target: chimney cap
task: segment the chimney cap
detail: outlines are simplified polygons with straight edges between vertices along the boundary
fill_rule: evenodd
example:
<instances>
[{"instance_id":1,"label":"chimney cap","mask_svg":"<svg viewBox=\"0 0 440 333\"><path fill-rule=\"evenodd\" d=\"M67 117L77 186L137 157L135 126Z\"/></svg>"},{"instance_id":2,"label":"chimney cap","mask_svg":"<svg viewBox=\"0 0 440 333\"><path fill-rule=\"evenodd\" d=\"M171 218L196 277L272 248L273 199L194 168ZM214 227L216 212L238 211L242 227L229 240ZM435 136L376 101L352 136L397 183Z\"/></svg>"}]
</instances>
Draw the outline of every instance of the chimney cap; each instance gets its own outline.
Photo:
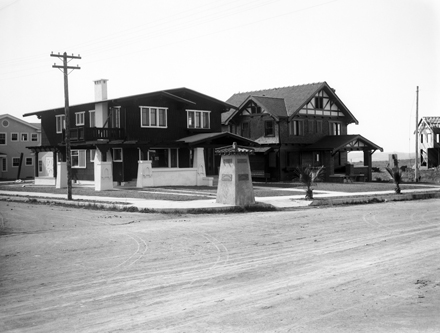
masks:
<instances>
[{"instance_id":1,"label":"chimney cap","mask_svg":"<svg viewBox=\"0 0 440 333\"><path fill-rule=\"evenodd\" d=\"M97 79L99 80L94 80L94 83L97 84L101 83L105 83L109 80L107 79Z\"/></svg>"}]
</instances>

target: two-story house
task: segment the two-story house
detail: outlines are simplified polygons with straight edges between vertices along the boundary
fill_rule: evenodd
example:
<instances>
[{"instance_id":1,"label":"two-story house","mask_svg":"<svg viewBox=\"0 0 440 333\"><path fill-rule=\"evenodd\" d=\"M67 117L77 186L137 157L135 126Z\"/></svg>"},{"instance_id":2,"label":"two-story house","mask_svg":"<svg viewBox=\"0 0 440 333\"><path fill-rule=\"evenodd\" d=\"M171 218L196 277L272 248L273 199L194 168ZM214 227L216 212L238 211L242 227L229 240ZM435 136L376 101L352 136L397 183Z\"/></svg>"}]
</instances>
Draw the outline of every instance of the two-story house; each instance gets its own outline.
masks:
<instances>
[{"instance_id":1,"label":"two-story house","mask_svg":"<svg viewBox=\"0 0 440 333\"><path fill-rule=\"evenodd\" d=\"M35 173L36 163L33 154L25 147L33 145L37 146L40 145L40 124L30 123L24 121L9 114L4 114L0 116L0 179L7 180L15 180L20 179L33 178Z\"/></svg>"},{"instance_id":2,"label":"two-story house","mask_svg":"<svg viewBox=\"0 0 440 333\"><path fill-rule=\"evenodd\" d=\"M431 116L429 117L423 117L419 120L418 127L418 144L420 151L420 165L427 168L438 167L440 164L440 117Z\"/></svg>"},{"instance_id":3,"label":"two-story house","mask_svg":"<svg viewBox=\"0 0 440 333\"><path fill-rule=\"evenodd\" d=\"M231 108L230 104L187 88L165 90L118 98L107 98L107 80L96 80L95 85L95 101L69 107L69 131L70 137L72 178L74 182L94 183L96 191L112 188L114 184L133 183L140 187L147 186L188 185L210 185L212 181L209 176L218 174L219 156L214 155L214 148L236 143L243 145L251 145L255 144L252 140L221 131L221 113ZM65 187L67 177L66 152L66 120L64 107L28 113L23 116L37 115L41 120L42 145L31 149L37 154L52 151L57 187Z\"/></svg>"},{"instance_id":4,"label":"two-story house","mask_svg":"<svg viewBox=\"0 0 440 333\"><path fill-rule=\"evenodd\" d=\"M347 126L358 121L336 94L334 89L325 82L318 83L233 94L226 102L237 107L222 114L222 120L223 130L246 137L257 142L262 146L256 148L256 154L251 157L251 170L262 170L274 180L292 180L292 169L298 166L325 166L325 180L338 179L335 175L344 174L349 170L346 166L348 161L347 153L351 151L364 151L364 167L355 170L367 180L371 181L371 154L383 149L360 135L347 135Z\"/></svg>"}]
</instances>

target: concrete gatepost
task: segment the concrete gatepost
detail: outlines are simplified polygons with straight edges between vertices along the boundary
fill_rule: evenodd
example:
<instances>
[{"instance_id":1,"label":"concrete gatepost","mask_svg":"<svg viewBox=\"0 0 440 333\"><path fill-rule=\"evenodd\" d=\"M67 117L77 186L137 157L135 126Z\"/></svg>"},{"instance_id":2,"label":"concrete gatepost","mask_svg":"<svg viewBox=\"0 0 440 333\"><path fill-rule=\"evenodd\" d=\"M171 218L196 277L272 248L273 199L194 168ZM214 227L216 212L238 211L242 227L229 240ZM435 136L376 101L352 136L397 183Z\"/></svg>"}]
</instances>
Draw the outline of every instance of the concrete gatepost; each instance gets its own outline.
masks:
<instances>
[{"instance_id":1,"label":"concrete gatepost","mask_svg":"<svg viewBox=\"0 0 440 333\"><path fill-rule=\"evenodd\" d=\"M56 188L60 189L61 188L66 188L67 186L67 163L65 162L57 162L57 171L56 184Z\"/></svg>"},{"instance_id":2,"label":"concrete gatepost","mask_svg":"<svg viewBox=\"0 0 440 333\"><path fill-rule=\"evenodd\" d=\"M95 163L94 169L94 173L95 191L101 191L106 190L113 189L113 176L112 163L110 154L107 154L107 159L110 159L110 161L102 161L102 155L101 150L97 149L95 154L94 165Z\"/></svg>"},{"instance_id":3,"label":"concrete gatepost","mask_svg":"<svg viewBox=\"0 0 440 333\"><path fill-rule=\"evenodd\" d=\"M255 204L255 199L252 182L249 159L249 155L254 153L253 148L240 147L235 143L231 146L216 149L215 153L221 155L221 159L219 177L219 181L217 191L216 202L219 203L237 206L243 206Z\"/></svg>"},{"instance_id":4,"label":"concrete gatepost","mask_svg":"<svg viewBox=\"0 0 440 333\"><path fill-rule=\"evenodd\" d=\"M136 187L140 188L147 187L152 187L154 184L153 180L152 165L152 161L146 160L139 160L138 163L137 183Z\"/></svg>"},{"instance_id":5,"label":"concrete gatepost","mask_svg":"<svg viewBox=\"0 0 440 333\"><path fill-rule=\"evenodd\" d=\"M204 153L204 148L198 147L194 149L193 166L197 171L196 178L196 186L213 186L213 178L211 177L207 177L206 174L205 162Z\"/></svg>"}]
</instances>

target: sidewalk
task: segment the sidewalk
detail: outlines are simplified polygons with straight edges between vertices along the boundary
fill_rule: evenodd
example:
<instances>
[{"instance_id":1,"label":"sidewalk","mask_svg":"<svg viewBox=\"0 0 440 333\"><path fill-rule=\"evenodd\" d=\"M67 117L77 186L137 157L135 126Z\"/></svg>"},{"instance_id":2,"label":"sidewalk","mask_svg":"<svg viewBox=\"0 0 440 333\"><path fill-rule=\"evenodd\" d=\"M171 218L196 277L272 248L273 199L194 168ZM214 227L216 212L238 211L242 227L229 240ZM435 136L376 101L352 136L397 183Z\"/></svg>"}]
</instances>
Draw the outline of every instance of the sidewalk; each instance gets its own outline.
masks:
<instances>
[{"instance_id":1,"label":"sidewalk","mask_svg":"<svg viewBox=\"0 0 440 333\"><path fill-rule=\"evenodd\" d=\"M396 194L392 191L362 192L353 193L330 191L324 191L314 190L314 200L304 200L304 191L297 191L298 194L282 196L264 197L255 197L256 202L272 206L279 210L286 210L299 209L311 206L324 206L357 204L375 202L414 200L434 198L440 198L440 187L433 185L433 187L420 189L403 190L401 194ZM86 205L92 202L105 206L121 208L134 207L138 208L139 210L146 209L161 211L172 211L217 210L215 211L228 210L234 206L216 203L216 199L179 201L165 200L153 200L134 198L108 197L84 195L74 195L71 201L67 200L66 194L55 194L49 193L4 191L0 190L0 199L13 200L18 200L31 197L44 202L49 201L80 206Z\"/></svg>"}]
</instances>

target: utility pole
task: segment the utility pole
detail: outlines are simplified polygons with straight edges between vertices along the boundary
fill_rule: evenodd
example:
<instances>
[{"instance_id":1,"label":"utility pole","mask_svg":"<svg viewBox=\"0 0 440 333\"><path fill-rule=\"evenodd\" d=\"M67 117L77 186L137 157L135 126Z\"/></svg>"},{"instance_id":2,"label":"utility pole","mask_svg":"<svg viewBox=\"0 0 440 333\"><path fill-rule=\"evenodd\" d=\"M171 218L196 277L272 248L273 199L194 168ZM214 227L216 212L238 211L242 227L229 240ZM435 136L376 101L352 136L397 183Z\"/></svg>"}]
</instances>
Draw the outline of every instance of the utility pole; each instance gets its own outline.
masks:
<instances>
[{"instance_id":1,"label":"utility pole","mask_svg":"<svg viewBox=\"0 0 440 333\"><path fill-rule=\"evenodd\" d=\"M55 64L51 67L61 69L64 75L64 85L65 107L65 119L66 127L65 132L66 154L67 176L67 186L68 190L67 197L68 200L72 200L72 183L71 160L70 135L70 128L69 105L68 82L68 74L75 69L81 69L78 65L76 67L68 66L68 62L74 59L81 59L81 56L67 55L66 51L62 54L53 54L53 51L50 56L52 57L56 57L63 61L63 65L61 66ZM69 73L68 70L72 70Z\"/></svg>"},{"instance_id":2,"label":"utility pole","mask_svg":"<svg viewBox=\"0 0 440 333\"><path fill-rule=\"evenodd\" d=\"M419 136L418 129L418 106L419 92L419 88L417 85L416 96L416 117L415 140L415 182L418 182L418 176L419 172L418 167L418 159L419 161L418 154L419 156L418 145Z\"/></svg>"}]
</instances>

